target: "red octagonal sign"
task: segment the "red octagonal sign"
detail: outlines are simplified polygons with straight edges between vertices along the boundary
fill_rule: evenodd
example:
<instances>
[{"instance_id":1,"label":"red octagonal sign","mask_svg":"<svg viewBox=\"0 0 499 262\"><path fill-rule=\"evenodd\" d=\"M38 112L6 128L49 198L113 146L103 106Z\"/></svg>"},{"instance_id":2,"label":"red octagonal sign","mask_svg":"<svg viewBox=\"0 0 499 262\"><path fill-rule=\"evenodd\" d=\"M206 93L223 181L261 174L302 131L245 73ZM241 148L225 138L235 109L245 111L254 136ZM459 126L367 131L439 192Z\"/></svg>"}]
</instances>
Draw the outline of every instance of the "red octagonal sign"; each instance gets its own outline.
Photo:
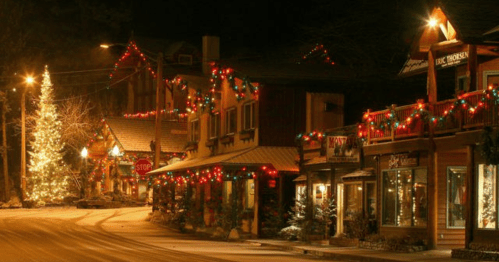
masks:
<instances>
[{"instance_id":1,"label":"red octagonal sign","mask_svg":"<svg viewBox=\"0 0 499 262\"><path fill-rule=\"evenodd\" d=\"M145 159L139 159L135 164L135 172L140 175L142 176L146 175L146 173L152 170L152 164L149 160Z\"/></svg>"}]
</instances>

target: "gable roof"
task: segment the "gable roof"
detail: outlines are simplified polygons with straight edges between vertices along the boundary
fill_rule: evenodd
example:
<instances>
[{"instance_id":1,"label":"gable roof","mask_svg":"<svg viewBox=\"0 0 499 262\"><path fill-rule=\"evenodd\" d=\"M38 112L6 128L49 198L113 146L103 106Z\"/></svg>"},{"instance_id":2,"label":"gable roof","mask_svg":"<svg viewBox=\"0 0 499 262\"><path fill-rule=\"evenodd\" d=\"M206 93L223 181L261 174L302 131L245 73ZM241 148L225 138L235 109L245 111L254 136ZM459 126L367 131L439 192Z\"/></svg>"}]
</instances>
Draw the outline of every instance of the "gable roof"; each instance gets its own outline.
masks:
<instances>
[{"instance_id":1,"label":"gable roof","mask_svg":"<svg viewBox=\"0 0 499 262\"><path fill-rule=\"evenodd\" d=\"M155 121L148 119L133 119L121 117L113 117L105 119L105 120L112 134L125 151L142 152L151 152L150 142L155 139ZM161 126L162 135L161 140L161 152L182 152L187 142L187 123L183 122L169 121L162 121Z\"/></svg>"}]
</instances>

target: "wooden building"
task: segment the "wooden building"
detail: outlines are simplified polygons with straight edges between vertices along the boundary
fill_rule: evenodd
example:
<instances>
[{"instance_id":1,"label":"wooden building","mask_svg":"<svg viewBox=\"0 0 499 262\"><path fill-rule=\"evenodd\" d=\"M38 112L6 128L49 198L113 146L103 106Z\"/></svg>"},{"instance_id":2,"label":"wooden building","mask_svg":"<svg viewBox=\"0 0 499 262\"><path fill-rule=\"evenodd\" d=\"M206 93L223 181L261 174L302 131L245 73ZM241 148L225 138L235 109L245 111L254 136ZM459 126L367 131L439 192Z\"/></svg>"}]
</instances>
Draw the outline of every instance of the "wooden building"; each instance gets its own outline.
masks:
<instances>
[{"instance_id":1,"label":"wooden building","mask_svg":"<svg viewBox=\"0 0 499 262\"><path fill-rule=\"evenodd\" d=\"M155 125L154 120L144 119L135 119L120 117L102 119L102 127L95 133L93 138L88 145L88 177L89 183L86 196L102 194L113 191L117 189L137 200L144 201L149 197L150 181L149 177L140 174L137 169L137 163L141 160L149 163L151 170L154 160L154 146L150 146L155 141ZM185 122L171 121L163 121L161 132L161 142L160 167L183 159L184 155L183 149L187 139L187 127Z\"/></svg>"},{"instance_id":2,"label":"wooden building","mask_svg":"<svg viewBox=\"0 0 499 262\"><path fill-rule=\"evenodd\" d=\"M414 97L415 104L401 106L393 105L386 110L365 112L359 134L366 140L363 149L366 166L374 168L377 179L377 219L379 234L389 236L411 236L423 238L430 248L481 247L491 244L498 245L499 235L497 220L497 169L493 151L486 149L494 145L484 138L484 127L490 127L495 131L498 124L497 89L499 83L498 30L499 20L492 10L498 10L498 3L494 1L438 1L414 42L408 60L400 74L409 77L413 74L427 73L427 101Z\"/></svg>"},{"instance_id":3,"label":"wooden building","mask_svg":"<svg viewBox=\"0 0 499 262\"><path fill-rule=\"evenodd\" d=\"M299 169L295 159L297 152L295 144L295 136L302 131L337 127L343 125L343 107L344 99L342 93L333 91L344 89L343 80L350 75L330 65L314 67L309 65L287 64L270 64L240 61L226 61L213 64L208 76L179 75L178 79L187 86L188 95L187 104L189 141L186 146L187 156L185 160L153 171L149 173L157 176L157 184L163 185L162 190L179 191L186 198L190 198L194 202L190 210L197 210L203 218L202 225L210 227L214 227L222 213L221 205L232 209L232 228L238 228L250 237L265 236L269 219L274 218L293 203L295 193L292 180L297 177ZM175 189L163 187L173 184ZM213 196L220 196L213 204Z\"/></svg>"}]
</instances>

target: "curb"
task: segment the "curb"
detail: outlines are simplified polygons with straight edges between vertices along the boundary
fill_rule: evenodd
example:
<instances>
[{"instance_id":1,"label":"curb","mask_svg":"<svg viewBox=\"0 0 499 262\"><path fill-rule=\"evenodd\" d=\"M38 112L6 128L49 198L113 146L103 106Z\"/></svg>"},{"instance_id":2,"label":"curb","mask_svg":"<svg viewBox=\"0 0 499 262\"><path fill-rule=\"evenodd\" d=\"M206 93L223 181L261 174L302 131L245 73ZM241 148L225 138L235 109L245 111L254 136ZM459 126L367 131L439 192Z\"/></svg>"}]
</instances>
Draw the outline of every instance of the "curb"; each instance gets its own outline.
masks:
<instances>
[{"instance_id":1,"label":"curb","mask_svg":"<svg viewBox=\"0 0 499 262\"><path fill-rule=\"evenodd\" d=\"M309 255L331 259L348 260L353 260L369 262L406 262L406 260L391 259L384 257L378 257L350 254L339 253L332 251L327 252L317 250L309 249L301 247L289 246L280 245L267 243L263 243L252 241L244 241L247 243L255 245L256 244L263 246L271 247L286 251L307 255Z\"/></svg>"}]
</instances>

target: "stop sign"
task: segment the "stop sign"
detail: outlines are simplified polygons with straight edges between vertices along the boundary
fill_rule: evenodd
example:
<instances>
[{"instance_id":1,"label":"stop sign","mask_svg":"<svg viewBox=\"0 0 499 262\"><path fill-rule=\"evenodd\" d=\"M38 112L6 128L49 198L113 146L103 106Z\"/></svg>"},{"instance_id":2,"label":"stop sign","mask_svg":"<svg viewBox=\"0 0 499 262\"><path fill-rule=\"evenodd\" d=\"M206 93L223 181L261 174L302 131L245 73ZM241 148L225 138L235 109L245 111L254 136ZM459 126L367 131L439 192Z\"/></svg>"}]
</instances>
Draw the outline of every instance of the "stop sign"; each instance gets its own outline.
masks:
<instances>
[{"instance_id":1,"label":"stop sign","mask_svg":"<svg viewBox=\"0 0 499 262\"><path fill-rule=\"evenodd\" d=\"M152 170L152 164L149 160L145 159L139 159L135 164L135 172L140 175L142 176L146 175L146 173Z\"/></svg>"}]
</instances>

